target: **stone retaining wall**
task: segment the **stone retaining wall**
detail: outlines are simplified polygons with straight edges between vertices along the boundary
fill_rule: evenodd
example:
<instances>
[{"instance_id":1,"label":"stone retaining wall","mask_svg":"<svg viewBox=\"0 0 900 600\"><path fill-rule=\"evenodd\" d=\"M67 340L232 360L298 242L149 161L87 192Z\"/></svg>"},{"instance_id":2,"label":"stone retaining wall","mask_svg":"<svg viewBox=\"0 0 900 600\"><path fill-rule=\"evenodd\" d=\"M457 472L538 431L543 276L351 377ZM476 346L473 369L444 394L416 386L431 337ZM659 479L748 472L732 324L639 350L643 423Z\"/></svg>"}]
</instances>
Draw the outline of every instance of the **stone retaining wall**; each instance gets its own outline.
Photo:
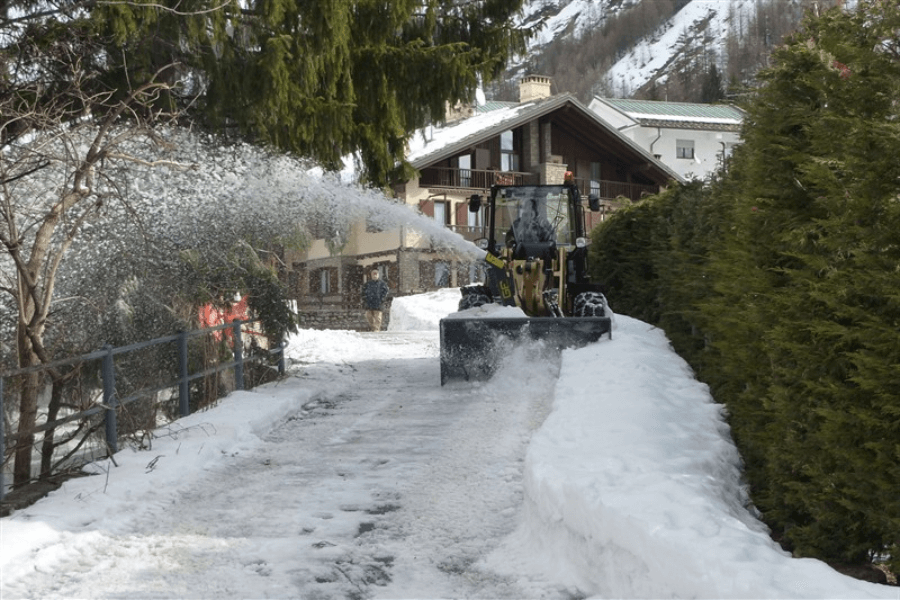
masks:
<instances>
[{"instance_id":1,"label":"stone retaining wall","mask_svg":"<svg viewBox=\"0 0 900 600\"><path fill-rule=\"evenodd\" d=\"M322 330L338 330L369 331L369 327L365 317L365 310L360 308L346 308L338 306L305 306L299 305L300 327L305 329ZM390 299L385 302L383 314L382 330L386 330L390 320L390 308L391 304Z\"/></svg>"}]
</instances>

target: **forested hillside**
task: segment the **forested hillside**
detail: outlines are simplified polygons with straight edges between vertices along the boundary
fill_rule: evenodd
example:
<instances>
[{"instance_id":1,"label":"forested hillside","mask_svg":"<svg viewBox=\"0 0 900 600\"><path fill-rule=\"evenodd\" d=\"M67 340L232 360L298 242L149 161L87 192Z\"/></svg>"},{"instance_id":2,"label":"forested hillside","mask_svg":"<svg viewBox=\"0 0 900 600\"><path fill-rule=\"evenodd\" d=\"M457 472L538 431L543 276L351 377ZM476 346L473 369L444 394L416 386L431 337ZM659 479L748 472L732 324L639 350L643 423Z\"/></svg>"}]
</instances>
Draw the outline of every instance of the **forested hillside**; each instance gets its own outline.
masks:
<instances>
[{"instance_id":1,"label":"forested hillside","mask_svg":"<svg viewBox=\"0 0 900 600\"><path fill-rule=\"evenodd\" d=\"M777 539L798 556L814 556L839 564L887 561L895 573L900 569L900 395L900 293L900 247L896 241L900 225L900 107L900 6L894 3L866 0L855 13L832 9L808 20L802 30L773 52L771 66L759 73L761 85L748 100L743 145L736 151L728 172L712 183L693 182L618 213L593 232L592 269L618 311L662 326L680 352L728 410L733 433L744 460L751 494Z\"/></svg>"},{"instance_id":2,"label":"forested hillside","mask_svg":"<svg viewBox=\"0 0 900 600\"><path fill-rule=\"evenodd\" d=\"M677 101L712 102L725 95L734 96L752 84L757 71L766 65L771 53L784 37L796 29L807 11L823 10L836 4L836 0L765 0L761 2L734 0L711 3L693 3L689 0L648 0L632 2L608 2L579 6L579 2L534 0L526 5L527 23L544 22L543 33L533 41L526 56L511 66L504 81L494 86L493 91L499 99L516 100L515 79L526 71L552 77L556 92L569 92L587 103L594 95ZM646 70L634 86L622 83L623 71ZM650 66L651 59L662 66Z\"/></svg>"}]
</instances>

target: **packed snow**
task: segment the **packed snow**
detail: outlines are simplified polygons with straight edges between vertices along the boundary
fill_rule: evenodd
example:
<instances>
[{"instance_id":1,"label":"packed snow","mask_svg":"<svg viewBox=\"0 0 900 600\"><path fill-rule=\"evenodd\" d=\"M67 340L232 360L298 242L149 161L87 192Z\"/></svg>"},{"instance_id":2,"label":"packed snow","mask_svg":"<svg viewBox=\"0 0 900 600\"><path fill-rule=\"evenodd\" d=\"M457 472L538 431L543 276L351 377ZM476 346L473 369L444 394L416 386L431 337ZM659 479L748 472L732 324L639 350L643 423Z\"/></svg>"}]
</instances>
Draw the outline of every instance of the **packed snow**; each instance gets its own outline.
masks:
<instances>
[{"instance_id":1,"label":"packed snow","mask_svg":"<svg viewBox=\"0 0 900 600\"><path fill-rule=\"evenodd\" d=\"M900 598L899 589L848 579L817 560L792 558L774 543L753 513L741 481L740 462L720 407L677 355L659 329L619 314L612 338L553 357L537 347L510 348L509 357L491 381L439 384L438 319L454 312L459 293L451 290L394 299L388 332L301 331L290 340L291 373L285 379L247 392L234 392L216 406L158 430L145 448L130 448L91 466L94 476L71 480L43 500L2 520L0 597L13 598L806 598Z\"/></svg>"}]
</instances>

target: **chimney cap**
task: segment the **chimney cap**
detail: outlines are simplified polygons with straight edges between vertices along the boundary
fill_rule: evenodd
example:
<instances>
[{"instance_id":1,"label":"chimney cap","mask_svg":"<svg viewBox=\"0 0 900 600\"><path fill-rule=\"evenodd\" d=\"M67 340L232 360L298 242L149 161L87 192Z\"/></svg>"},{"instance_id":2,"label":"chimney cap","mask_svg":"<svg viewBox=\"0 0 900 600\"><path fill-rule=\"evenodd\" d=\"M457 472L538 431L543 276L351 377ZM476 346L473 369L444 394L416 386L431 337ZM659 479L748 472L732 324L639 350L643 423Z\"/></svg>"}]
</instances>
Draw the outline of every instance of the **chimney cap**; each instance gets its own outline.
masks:
<instances>
[{"instance_id":1,"label":"chimney cap","mask_svg":"<svg viewBox=\"0 0 900 600\"><path fill-rule=\"evenodd\" d=\"M546 98L551 96L551 78L547 76L530 74L523 77L519 83L519 102L523 103L535 100Z\"/></svg>"}]
</instances>

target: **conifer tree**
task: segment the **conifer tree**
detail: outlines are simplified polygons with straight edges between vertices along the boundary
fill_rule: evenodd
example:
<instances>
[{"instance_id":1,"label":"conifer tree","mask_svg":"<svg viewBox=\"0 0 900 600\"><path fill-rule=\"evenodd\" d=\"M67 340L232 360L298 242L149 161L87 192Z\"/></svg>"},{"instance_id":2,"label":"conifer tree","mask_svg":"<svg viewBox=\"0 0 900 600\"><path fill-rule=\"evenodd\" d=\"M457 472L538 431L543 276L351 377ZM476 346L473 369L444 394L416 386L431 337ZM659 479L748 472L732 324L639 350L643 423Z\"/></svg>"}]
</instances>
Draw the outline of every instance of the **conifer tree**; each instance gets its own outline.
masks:
<instances>
[{"instance_id":1,"label":"conifer tree","mask_svg":"<svg viewBox=\"0 0 900 600\"><path fill-rule=\"evenodd\" d=\"M629 285L645 287L627 297L637 302L635 314L646 314L680 339L690 326L694 340L675 344L727 409L733 433L745 463L751 495L778 540L797 555L818 557L835 563L862 563L889 556L895 573L900 569L900 464L897 453L900 430L900 346L897 342L900 319L900 247L897 243L900 207L900 11L897 2L863 0L850 10L838 8L808 17L802 29L774 52L772 66L760 74L761 84L747 105L742 144L735 152L728 172L710 186L704 204L677 190L648 203L642 211L613 216L594 237L592 256L603 258L623 242L615 231L636 230L642 242L626 262ZM657 309L661 298L677 320ZM639 227L624 228L639 213ZM616 267L600 263L598 273ZM699 275L703 283L684 284Z\"/></svg>"},{"instance_id":2,"label":"conifer tree","mask_svg":"<svg viewBox=\"0 0 900 600\"><path fill-rule=\"evenodd\" d=\"M715 63L712 63L703 78L700 101L704 103L715 103L724 99L725 95L722 79Z\"/></svg>"},{"instance_id":3,"label":"conifer tree","mask_svg":"<svg viewBox=\"0 0 900 600\"><path fill-rule=\"evenodd\" d=\"M142 1L123 3L97 3L91 20L109 42L110 67L106 76L112 81L144 77L165 65L178 63L169 76L191 82L174 101L197 108L193 115L218 131L231 131L290 152L314 158L328 168L337 168L343 155L357 151L369 180L382 185L389 180L396 163L402 160L407 139L416 128L443 117L445 103L471 99L477 84L497 77L512 54L524 50L526 33L513 27L512 19L522 6L522 0L488 0L477 2L441 2L437 0L334 0L327 2L302 2L298 0L271 0L246 3L199 0L178 3L177 10L161 10L156 2Z\"/></svg>"},{"instance_id":4,"label":"conifer tree","mask_svg":"<svg viewBox=\"0 0 900 600\"><path fill-rule=\"evenodd\" d=\"M746 142L748 177L742 204L754 203L762 214L752 230L760 266L770 273L766 291L763 339L769 382L762 399L769 417L767 471L768 489L761 502L797 553L860 563L896 542L898 531L887 515L899 515L900 505L887 491L900 483L896 461L885 460L898 433L895 419L900 403L882 390L896 381L887 365L900 365L900 354L884 337L895 337L900 308L896 301L898 252L894 241L900 190L900 138L896 100L900 92L900 60L896 53L899 12L895 3L870 2L853 12L834 10L807 21L804 30L775 53L776 65L763 74L764 86L749 112Z\"/></svg>"},{"instance_id":5,"label":"conifer tree","mask_svg":"<svg viewBox=\"0 0 900 600\"><path fill-rule=\"evenodd\" d=\"M298 0L206 0L51 3L15 0L6 4L6 18L0 18L0 26L10 55L19 47L39 48L41 40L52 40L72 47L71 61L94 73L93 91L119 90L122 94L151 80L167 83L172 88L157 99L156 109L182 112L204 126L313 159L328 168L338 168L342 157L356 151L370 182L387 183L397 162L402 160L407 139L416 128L443 117L445 103L471 99L477 84L497 78L512 54L523 51L528 32L514 27L513 20L524 0L485 0L477 2L444 2L437 0L331 0L327 2L305 2ZM63 81L67 76L64 62L45 70L48 81ZM39 62L41 56L19 57L20 62Z\"/></svg>"}]
</instances>

